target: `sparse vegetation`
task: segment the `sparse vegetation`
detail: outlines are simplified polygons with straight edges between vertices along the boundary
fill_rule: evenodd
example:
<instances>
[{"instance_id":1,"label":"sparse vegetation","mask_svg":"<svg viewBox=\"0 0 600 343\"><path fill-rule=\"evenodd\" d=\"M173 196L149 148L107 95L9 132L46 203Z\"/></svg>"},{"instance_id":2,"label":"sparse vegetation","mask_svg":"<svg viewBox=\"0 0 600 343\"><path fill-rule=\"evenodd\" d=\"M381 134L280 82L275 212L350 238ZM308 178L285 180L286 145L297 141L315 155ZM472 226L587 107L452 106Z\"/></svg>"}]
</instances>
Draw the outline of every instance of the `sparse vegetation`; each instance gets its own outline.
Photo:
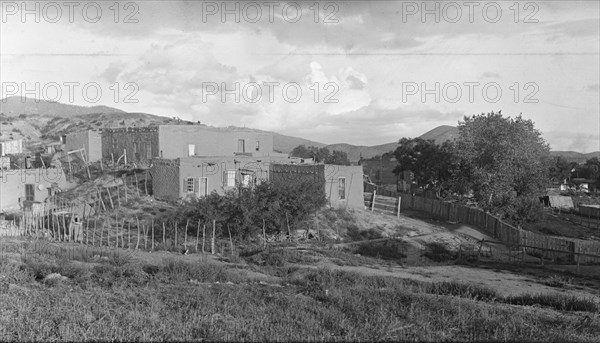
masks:
<instances>
[{"instance_id":1,"label":"sparse vegetation","mask_svg":"<svg viewBox=\"0 0 600 343\"><path fill-rule=\"evenodd\" d=\"M212 262L193 262L174 257L154 259L150 262L130 261L122 265L115 265L103 259L87 263L66 259L58 260L38 258L32 252L22 259L2 258L0 265L0 340L52 340L56 341L89 340L166 341L199 340L374 341L380 340L473 341L596 341L600 330L600 322L592 314L598 312L598 305L589 299L558 295L529 295L504 297L485 287L454 282L423 282L389 277L367 276L354 273L324 269L289 268L286 264L299 256L276 248L261 257L284 256L285 262L266 263L265 267L278 269L281 281L261 282L243 270ZM49 277L53 272L61 275Z\"/></svg>"}]
</instances>

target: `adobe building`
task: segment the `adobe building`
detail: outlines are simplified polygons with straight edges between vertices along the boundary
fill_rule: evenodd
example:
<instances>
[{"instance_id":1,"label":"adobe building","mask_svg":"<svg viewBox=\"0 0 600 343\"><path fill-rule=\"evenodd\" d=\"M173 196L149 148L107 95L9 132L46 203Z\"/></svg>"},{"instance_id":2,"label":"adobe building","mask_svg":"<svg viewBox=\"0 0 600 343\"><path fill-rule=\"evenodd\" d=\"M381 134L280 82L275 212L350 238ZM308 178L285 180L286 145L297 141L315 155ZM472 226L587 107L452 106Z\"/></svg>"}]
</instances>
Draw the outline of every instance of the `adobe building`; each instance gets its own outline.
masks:
<instances>
[{"instance_id":1,"label":"adobe building","mask_svg":"<svg viewBox=\"0 0 600 343\"><path fill-rule=\"evenodd\" d=\"M331 207L338 208L364 208L364 195L363 172L363 166L325 165L324 173L325 173L325 189L328 202Z\"/></svg>"},{"instance_id":2,"label":"adobe building","mask_svg":"<svg viewBox=\"0 0 600 343\"><path fill-rule=\"evenodd\" d=\"M86 158L87 158L88 162L94 162L102 160L102 147L101 132L97 130L86 130L84 131L74 132L66 135L64 146L67 152L84 149Z\"/></svg>"},{"instance_id":3,"label":"adobe building","mask_svg":"<svg viewBox=\"0 0 600 343\"><path fill-rule=\"evenodd\" d=\"M23 150L22 139L19 139L15 140L10 140L0 141L0 156L5 156L10 155L19 154L23 153Z\"/></svg>"},{"instance_id":4,"label":"adobe building","mask_svg":"<svg viewBox=\"0 0 600 343\"><path fill-rule=\"evenodd\" d=\"M173 159L194 156L231 156L235 155L264 156L274 155L273 148L273 137L272 133L263 132L239 128L218 128L196 125L161 125L157 126L128 128L102 129L102 158L107 159L117 159L126 153L127 161L146 161L156 158Z\"/></svg>"},{"instance_id":5,"label":"adobe building","mask_svg":"<svg viewBox=\"0 0 600 343\"><path fill-rule=\"evenodd\" d=\"M266 156L261 157L240 155L225 157L191 157L172 159L155 159L150 170L152 178L154 196L161 199L173 199L206 196L214 191L221 194L239 187L245 187L268 180L287 183L302 180L314 181L323 185L325 194L329 205L336 208L364 208L363 195L363 174L361 166L351 166L304 164L300 158L277 156Z\"/></svg>"},{"instance_id":6,"label":"adobe building","mask_svg":"<svg viewBox=\"0 0 600 343\"><path fill-rule=\"evenodd\" d=\"M155 159L149 172L152 177L152 187L155 198L172 200L180 198L205 196L215 191L219 194L223 194L228 190L260 183L269 179L269 169L272 164L280 163L293 164L300 163L300 159L284 156L267 156L259 157L240 155L233 156L200 157L196 156L173 159Z\"/></svg>"},{"instance_id":7,"label":"adobe building","mask_svg":"<svg viewBox=\"0 0 600 343\"><path fill-rule=\"evenodd\" d=\"M0 212L18 211L24 202L43 202L46 198L55 194L58 192L66 190L74 185L68 182L66 176L60 168L40 169L22 169L0 170Z\"/></svg>"}]
</instances>

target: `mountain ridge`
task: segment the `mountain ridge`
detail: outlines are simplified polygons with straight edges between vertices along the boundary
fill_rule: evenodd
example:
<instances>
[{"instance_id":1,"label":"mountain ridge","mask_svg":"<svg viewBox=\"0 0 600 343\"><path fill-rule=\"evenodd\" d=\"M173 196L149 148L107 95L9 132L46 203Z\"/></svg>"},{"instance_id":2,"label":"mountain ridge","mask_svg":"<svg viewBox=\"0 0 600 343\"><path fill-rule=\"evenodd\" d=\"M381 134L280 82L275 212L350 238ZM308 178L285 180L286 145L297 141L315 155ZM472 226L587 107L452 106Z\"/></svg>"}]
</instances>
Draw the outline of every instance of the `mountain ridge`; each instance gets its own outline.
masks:
<instances>
[{"instance_id":1,"label":"mountain ridge","mask_svg":"<svg viewBox=\"0 0 600 343\"><path fill-rule=\"evenodd\" d=\"M152 114L126 112L116 108L105 106L92 106L88 107L41 100L37 102L29 97L23 102L19 96L0 99L0 140L21 138L38 141L49 141L56 140L60 135L73 131L106 127L129 127L168 124L199 124L183 120ZM350 161L355 162L362 158L371 158L385 153L394 151L398 141L370 146L345 143L326 144L299 137L281 134L276 132L247 128L253 130L273 133L275 150L285 153L289 153L298 145L325 147L331 151L338 150L346 153ZM425 139L432 139L438 144L458 137L458 130L455 126L443 125L430 130L417 137ZM564 156L567 160L581 163L590 158L599 156L600 152L582 153L574 151L551 151L552 156ZM30 119L35 114L35 120Z\"/></svg>"}]
</instances>

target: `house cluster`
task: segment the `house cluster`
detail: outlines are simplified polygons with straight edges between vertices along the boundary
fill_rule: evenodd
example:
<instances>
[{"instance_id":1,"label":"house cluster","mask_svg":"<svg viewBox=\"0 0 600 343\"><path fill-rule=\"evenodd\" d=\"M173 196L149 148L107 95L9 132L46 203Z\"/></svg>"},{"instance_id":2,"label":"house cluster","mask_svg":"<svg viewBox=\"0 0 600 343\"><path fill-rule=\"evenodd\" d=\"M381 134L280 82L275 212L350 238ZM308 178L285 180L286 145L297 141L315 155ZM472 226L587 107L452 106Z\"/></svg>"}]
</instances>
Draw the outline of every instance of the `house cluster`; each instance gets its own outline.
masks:
<instances>
[{"instance_id":1,"label":"house cluster","mask_svg":"<svg viewBox=\"0 0 600 343\"><path fill-rule=\"evenodd\" d=\"M245 187L277 177L281 179L289 178L290 182L304 175L322 182L330 206L363 208L363 172L361 166L318 165L311 159L297 158L273 151L273 134L265 132L241 128L218 128L199 125L159 125L145 127L111 128L74 132L61 137L64 153L71 160L81 159L85 163L105 160L117 165L132 163L147 169L152 178L152 188L154 196L161 199L173 199L205 196L215 191L220 194L237 187ZM0 211L19 206L20 200L42 201L56 189L67 187L62 168L57 168L61 175L50 178L33 176L35 169L11 169L2 171L2 199ZM38 174L43 174L48 169L41 169Z\"/></svg>"},{"instance_id":2,"label":"house cluster","mask_svg":"<svg viewBox=\"0 0 600 343\"><path fill-rule=\"evenodd\" d=\"M52 160L46 160L39 154L32 156L24 152L23 143L20 139L18 140L8 140L0 142L0 214L7 212L17 211L24 207L36 202L42 202L50 196L69 188L73 186L67 179L58 163L52 163Z\"/></svg>"}]
</instances>

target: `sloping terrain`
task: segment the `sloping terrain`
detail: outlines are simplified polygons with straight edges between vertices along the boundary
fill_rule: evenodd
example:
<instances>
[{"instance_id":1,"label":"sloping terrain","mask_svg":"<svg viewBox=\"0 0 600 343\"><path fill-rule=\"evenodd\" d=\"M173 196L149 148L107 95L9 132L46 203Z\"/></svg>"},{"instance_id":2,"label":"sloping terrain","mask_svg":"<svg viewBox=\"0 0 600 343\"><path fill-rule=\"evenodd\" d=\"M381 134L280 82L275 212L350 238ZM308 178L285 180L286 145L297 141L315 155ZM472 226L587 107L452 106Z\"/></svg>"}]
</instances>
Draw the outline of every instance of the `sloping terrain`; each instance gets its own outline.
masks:
<instances>
[{"instance_id":1,"label":"sloping terrain","mask_svg":"<svg viewBox=\"0 0 600 343\"><path fill-rule=\"evenodd\" d=\"M124 111L115 108L104 106L93 106L89 107L66 104L41 100L36 101L35 99L27 98L22 98L19 96L12 96L0 100L0 113L10 117L18 116L23 114L28 115L37 115L42 114L50 116L63 117L69 118L74 116L97 113L112 113L119 112L124 113Z\"/></svg>"}]
</instances>

